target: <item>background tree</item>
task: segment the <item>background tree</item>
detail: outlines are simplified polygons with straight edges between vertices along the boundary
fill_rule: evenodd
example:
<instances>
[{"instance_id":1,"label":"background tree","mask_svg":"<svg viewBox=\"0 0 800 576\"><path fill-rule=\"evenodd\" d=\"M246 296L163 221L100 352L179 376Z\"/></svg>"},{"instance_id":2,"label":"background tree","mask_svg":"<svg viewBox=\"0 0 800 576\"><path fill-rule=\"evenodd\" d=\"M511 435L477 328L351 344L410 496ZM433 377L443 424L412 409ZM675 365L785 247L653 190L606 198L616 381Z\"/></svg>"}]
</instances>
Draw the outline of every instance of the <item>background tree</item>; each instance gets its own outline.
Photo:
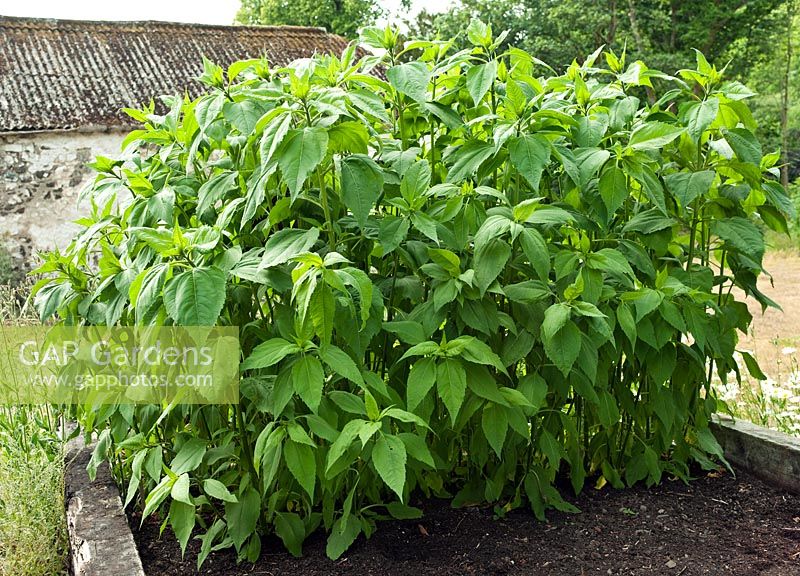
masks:
<instances>
[{"instance_id":1,"label":"background tree","mask_svg":"<svg viewBox=\"0 0 800 576\"><path fill-rule=\"evenodd\" d=\"M292 25L323 27L330 32L349 38L355 38L359 28L373 23L382 11L377 0L244 0L236 18L239 23L246 24Z\"/></svg>"}]
</instances>

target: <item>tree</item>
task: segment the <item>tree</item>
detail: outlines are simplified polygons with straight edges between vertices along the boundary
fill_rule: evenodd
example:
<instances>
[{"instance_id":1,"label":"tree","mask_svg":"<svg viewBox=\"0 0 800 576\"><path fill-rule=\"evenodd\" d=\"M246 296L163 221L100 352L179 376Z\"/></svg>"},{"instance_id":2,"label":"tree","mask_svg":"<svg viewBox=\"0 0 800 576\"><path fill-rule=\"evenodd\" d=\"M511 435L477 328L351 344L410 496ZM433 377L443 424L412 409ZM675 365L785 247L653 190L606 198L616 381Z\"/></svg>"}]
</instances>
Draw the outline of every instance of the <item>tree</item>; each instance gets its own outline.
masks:
<instances>
[{"instance_id":1,"label":"tree","mask_svg":"<svg viewBox=\"0 0 800 576\"><path fill-rule=\"evenodd\" d=\"M556 67L565 66L581 54L585 55L604 44L619 53L624 49L635 59L644 59L655 68L670 70L694 65L694 49L700 49L711 62L724 57L731 46L763 34L774 26L774 13L783 4L778 0L717 0L713 2L696 2L688 0L597 0L590 2L579 0L500 0L488 3L477 0L462 0L454 10L436 16L423 12L413 28L415 32L429 37L438 34L448 37L464 30L471 18L481 18L497 30L509 30L508 43L520 46ZM749 69L759 52L737 52L736 70L728 70L734 73Z\"/></svg>"},{"instance_id":2,"label":"tree","mask_svg":"<svg viewBox=\"0 0 800 576\"><path fill-rule=\"evenodd\" d=\"M349 38L355 38L359 28L373 23L382 12L377 0L242 0L242 5L235 20L243 24L293 25L323 27L330 32Z\"/></svg>"}]
</instances>

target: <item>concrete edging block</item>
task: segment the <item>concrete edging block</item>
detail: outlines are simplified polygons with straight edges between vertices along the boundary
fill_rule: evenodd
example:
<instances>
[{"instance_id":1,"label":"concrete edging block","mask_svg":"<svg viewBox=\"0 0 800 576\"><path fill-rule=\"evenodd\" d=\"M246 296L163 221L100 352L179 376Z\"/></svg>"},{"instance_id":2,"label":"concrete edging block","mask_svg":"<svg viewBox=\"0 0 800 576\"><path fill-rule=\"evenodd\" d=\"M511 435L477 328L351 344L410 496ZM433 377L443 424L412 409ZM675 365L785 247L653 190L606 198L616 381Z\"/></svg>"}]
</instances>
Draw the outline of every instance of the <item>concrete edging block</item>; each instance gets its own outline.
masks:
<instances>
[{"instance_id":1,"label":"concrete edging block","mask_svg":"<svg viewBox=\"0 0 800 576\"><path fill-rule=\"evenodd\" d=\"M800 493L800 438L792 436L739 419L735 420L725 415L715 415L711 429L724 451L725 457L731 464L746 469L767 482L793 492Z\"/></svg>"},{"instance_id":2,"label":"concrete edging block","mask_svg":"<svg viewBox=\"0 0 800 576\"><path fill-rule=\"evenodd\" d=\"M107 461L99 467L94 481L90 481L86 468L92 453L92 445L86 446L81 436L68 442L66 452L65 486L66 494L66 515L69 540L69 569L72 576L145 576L141 561L122 504L119 491L111 475Z\"/></svg>"}]
</instances>

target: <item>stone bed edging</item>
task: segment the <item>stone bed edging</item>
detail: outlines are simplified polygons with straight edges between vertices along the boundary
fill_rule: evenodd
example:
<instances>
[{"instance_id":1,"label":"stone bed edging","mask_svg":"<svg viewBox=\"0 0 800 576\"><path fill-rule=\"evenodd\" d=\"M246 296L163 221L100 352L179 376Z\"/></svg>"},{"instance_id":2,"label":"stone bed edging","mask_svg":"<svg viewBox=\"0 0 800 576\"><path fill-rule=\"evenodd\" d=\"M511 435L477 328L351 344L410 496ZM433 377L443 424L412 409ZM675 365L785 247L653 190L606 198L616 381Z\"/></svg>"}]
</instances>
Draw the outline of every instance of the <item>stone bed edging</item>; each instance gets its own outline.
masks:
<instances>
[{"instance_id":1,"label":"stone bed edging","mask_svg":"<svg viewBox=\"0 0 800 576\"><path fill-rule=\"evenodd\" d=\"M732 464L750 472L771 484L792 492L800 493L800 437L793 437L781 432L756 425L747 421L719 414L714 416L711 429L724 451L725 458Z\"/></svg>"},{"instance_id":2,"label":"stone bed edging","mask_svg":"<svg viewBox=\"0 0 800 576\"><path fill-rule=\"evenodd\" d=\"M65 476L66 516L69 541L69 573L74 576L145 576L140 557L122 505L119 490L111 475L107 462L103 462L98 469L94 482L90 480L86 469L93 451L92 445L86 446L81 435L67 442Z\"/></svg>"}]
</instances>

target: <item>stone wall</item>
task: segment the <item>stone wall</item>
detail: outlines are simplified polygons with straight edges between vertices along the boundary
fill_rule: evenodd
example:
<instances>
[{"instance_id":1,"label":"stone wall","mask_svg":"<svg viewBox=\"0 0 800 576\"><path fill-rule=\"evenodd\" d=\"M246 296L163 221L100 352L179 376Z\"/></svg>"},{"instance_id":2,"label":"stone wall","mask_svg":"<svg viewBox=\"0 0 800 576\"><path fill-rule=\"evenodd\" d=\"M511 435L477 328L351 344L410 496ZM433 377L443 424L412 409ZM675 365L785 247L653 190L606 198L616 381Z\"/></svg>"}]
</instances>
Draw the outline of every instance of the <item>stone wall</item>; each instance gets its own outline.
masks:
<instances>
[{"instance_id":1,"label":"stone wall","mask_svg":"<svg viewBox=\"0 0 800 576\"><path fill-rule=\"evenodd\" d=\"M85 165L96 155L117 156L125 132L116 130L100 131L73 131L26 133L0 133L0 241L11 253L17 267L27 268L34 259L36 252L67 244L77 228L71 222L87 212L76 204L79 193L94 177L92 170Z\"/></svg>"}]
</instances>

